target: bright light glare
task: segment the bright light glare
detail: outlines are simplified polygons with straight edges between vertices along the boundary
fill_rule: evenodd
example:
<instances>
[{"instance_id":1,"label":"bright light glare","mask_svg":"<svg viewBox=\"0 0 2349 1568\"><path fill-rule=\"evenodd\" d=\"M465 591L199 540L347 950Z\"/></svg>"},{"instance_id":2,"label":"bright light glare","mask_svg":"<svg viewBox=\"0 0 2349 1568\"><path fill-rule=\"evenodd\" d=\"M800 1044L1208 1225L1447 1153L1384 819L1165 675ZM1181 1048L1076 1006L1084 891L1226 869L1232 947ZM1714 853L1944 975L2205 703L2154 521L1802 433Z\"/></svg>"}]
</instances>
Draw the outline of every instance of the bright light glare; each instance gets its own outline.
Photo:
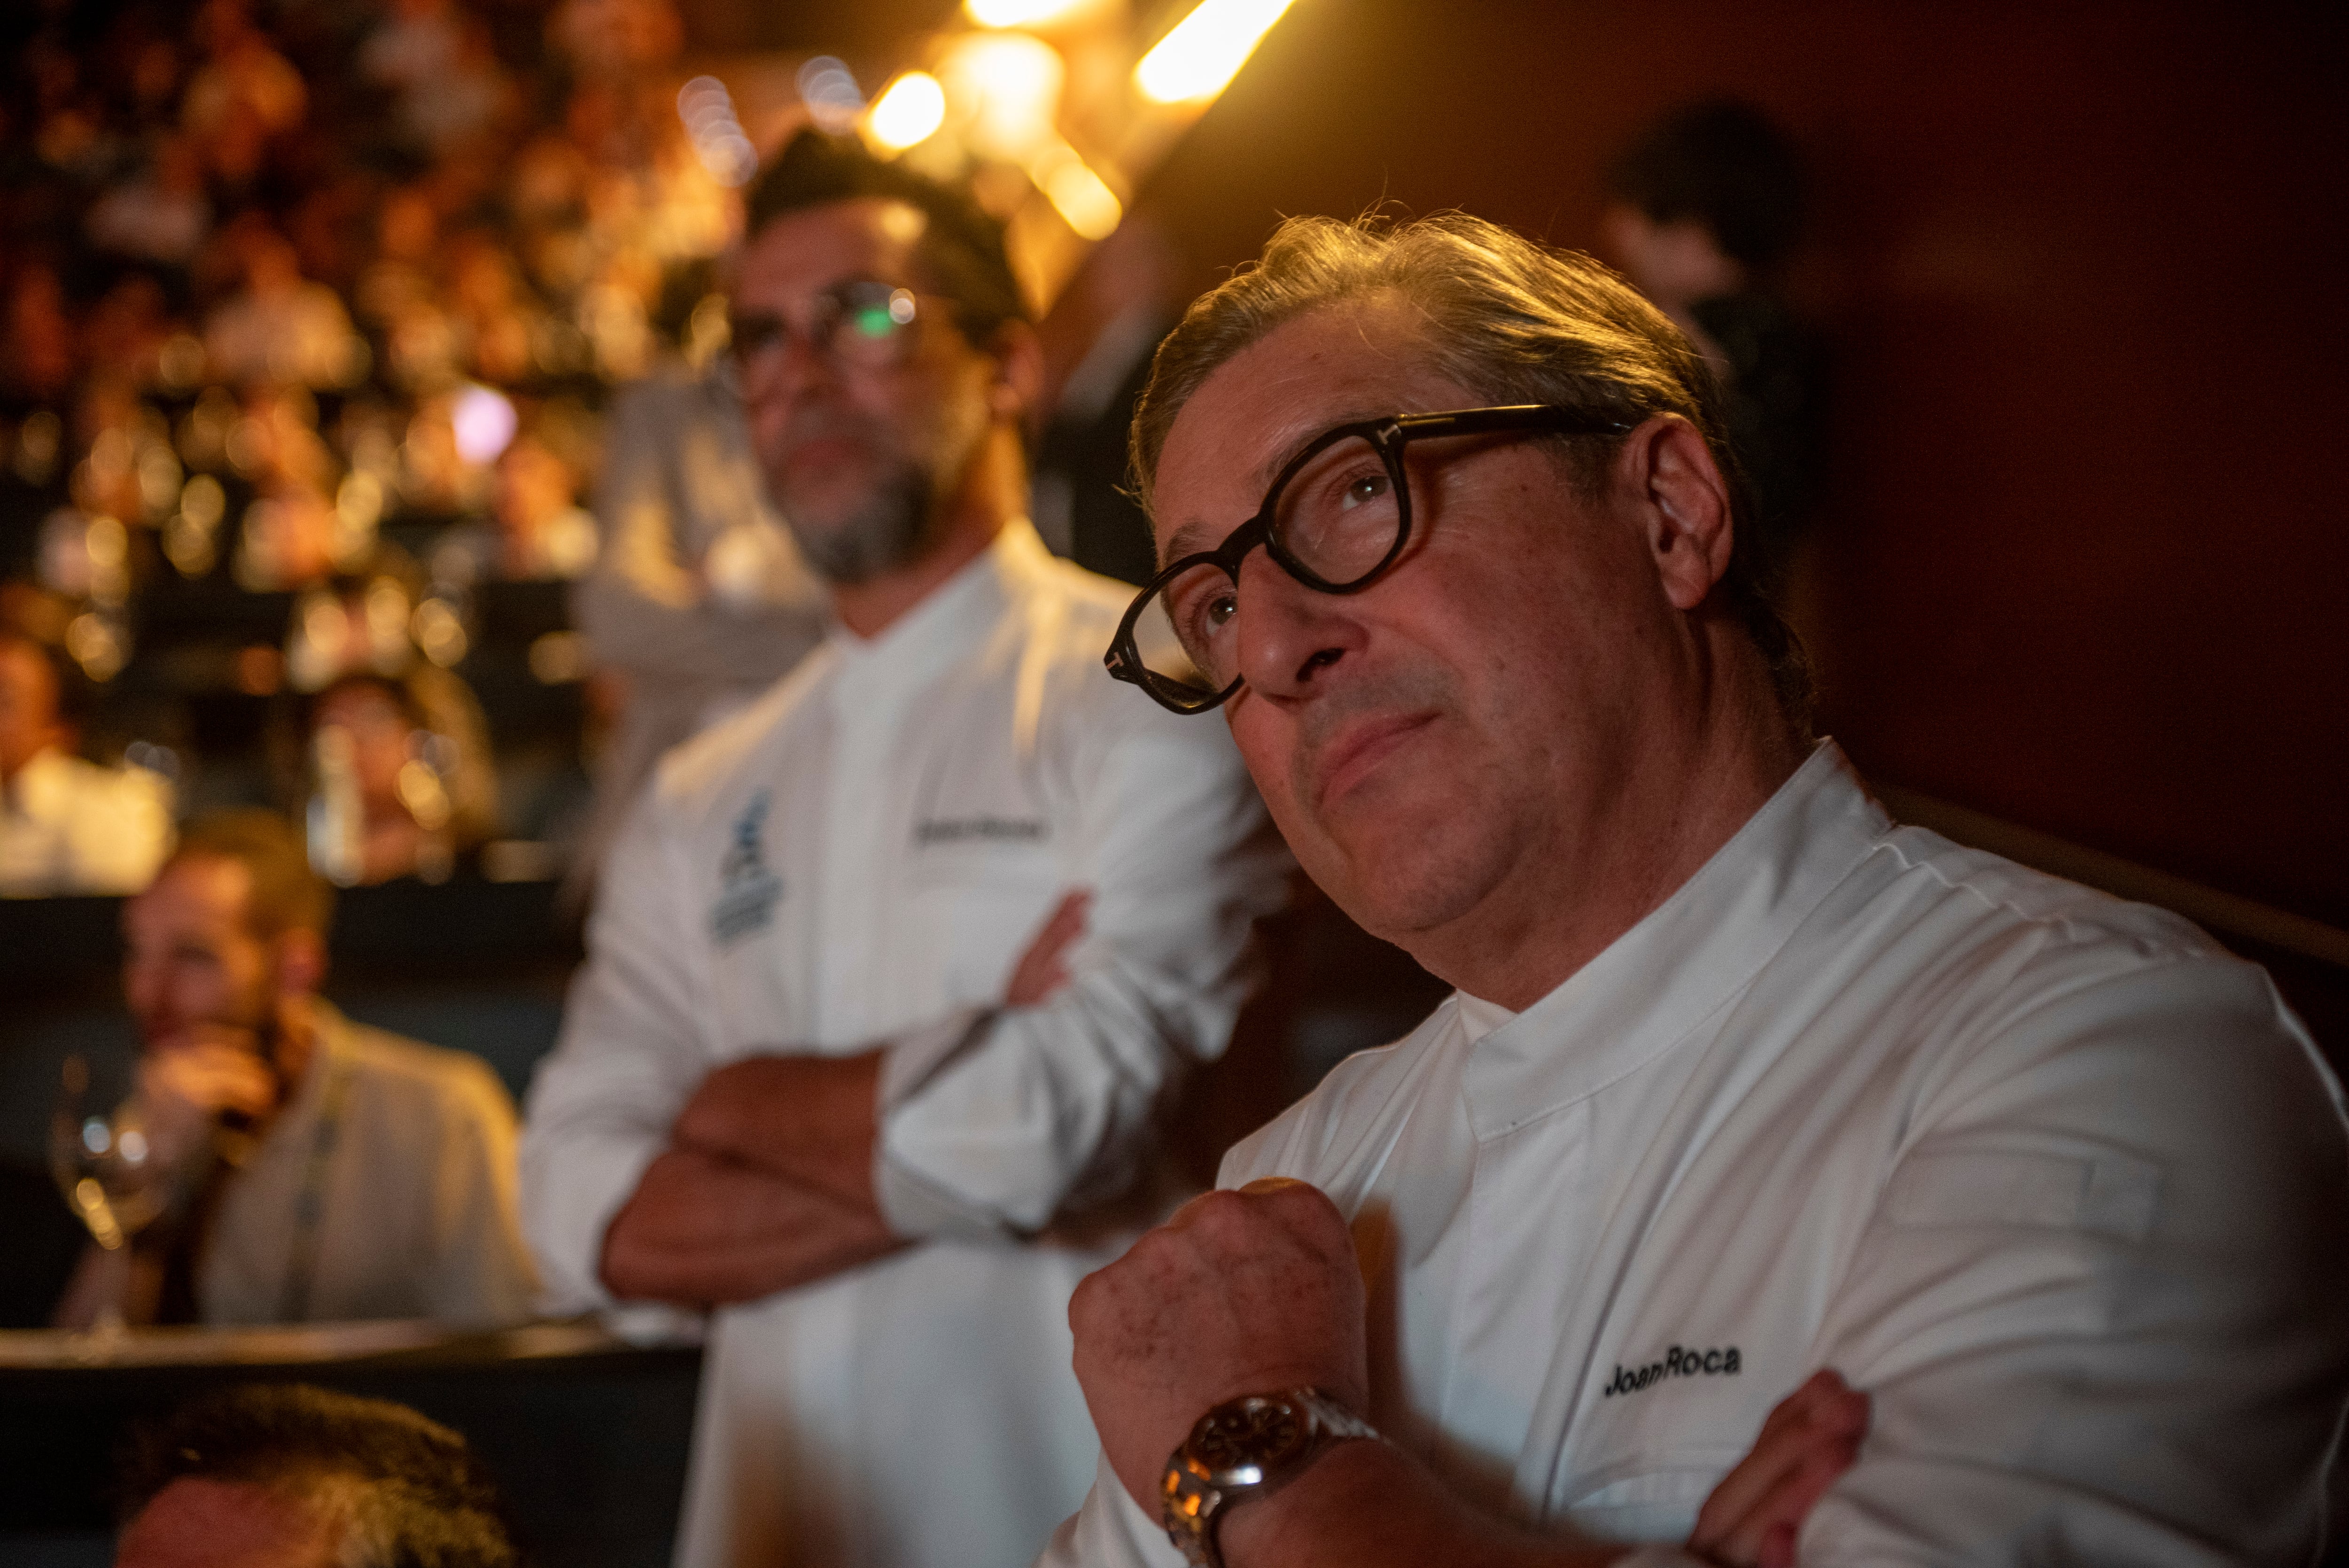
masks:
<instances>
[{"instance_id":1,"label":"bright light glare","mask_svg":"<svg viewBox=\"0 0 2349 1568\"><path fill-rule=\"evenodd\" d=\"M1038 182L1051 203L1076 233L1087 241L1102 241L1116 229L1123 216L1122 204L1109 185L1071 150L1066 150L1064 156L1052 160Z\"/></svg>"},{"instance_id":2,"label":"bright light glare","mask_svg":"<svg viewBox=\"0 0 2349 1568\"><path fill-rule=\"evenodd\" d=\"M1087 0L967 0L965 9L970 19L982 26L1002 28L1030 26L1055 20L1084 5Z\"/></svg>"},{"instance_id":3,"label":"bright light glare","mask_svg":"<svg viewBox=\"0 0 2349 1568\"><path fill-rule=\"evenodd\" d=\"M959 126L972 149L984 156L1021 162L1056 138L1053 127L1065 71L1060 57L1049 45L1025 33L975 33L964 35L941 63L938 72Z\"/></svg>"},{"instance_id":4,"label":"bright light glare","mask_svg":"<svg viewBox=\"0 0 2349 1568\"><path fill-rule=\"evenodd\" d=\"M1211 99L1231 81L1265 34L1286 11L1293 0L1203 0L1136 67L1134 79L1143 95L1158 103L1174 104Z\"/></svg>"},{"instance_id":5,"label":"bright light glare","mask_svg":"<svg viewBox=\"0 0 2349 1568\"><path fill-rule=\"evenodd\" d=\"M887 150L902 150L920 143L937 131L946 118L946 97L940 83L926 72L912 71L899 76L874 104L867 125L872 138Z\"/></svg>"}]
</instances>

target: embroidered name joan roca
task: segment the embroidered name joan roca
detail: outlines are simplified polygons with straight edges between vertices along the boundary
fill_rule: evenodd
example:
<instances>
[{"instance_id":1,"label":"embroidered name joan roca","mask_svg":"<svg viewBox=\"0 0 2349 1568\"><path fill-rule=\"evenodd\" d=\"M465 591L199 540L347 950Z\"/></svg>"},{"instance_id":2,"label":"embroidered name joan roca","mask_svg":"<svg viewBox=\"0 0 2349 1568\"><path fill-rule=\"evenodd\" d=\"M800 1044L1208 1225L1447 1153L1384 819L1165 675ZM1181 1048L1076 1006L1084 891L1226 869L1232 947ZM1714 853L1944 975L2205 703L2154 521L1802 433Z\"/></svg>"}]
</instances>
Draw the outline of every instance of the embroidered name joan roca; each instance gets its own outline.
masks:
<instances>
[{"instance_id":1,"label":"embroidered name joan roca","mask_svg":"<svg viewBox=\"0 0 2349 1568\"><path fill-rule=\"evenodd\" d=\"M1661 1359L1632 1368L1616 1366L1613 1378L1602 1391L1602 1397L1630 1394L1643 1390L1666 1377L1738 1375L1741 1368L1741 1354L1736 1346L1698 1349L1671 1346Z\"/></svg>"},{"instance_id":2,"label":"embroidered name joan roca","mask_svg":"<svg viewBox=\"0 0 2349 1568\"><path fill-rule=\"evenodd\" d=\"M1043 820L1009 819L985 815L968 818L929 820L916 824L916 841L924 846L978 841L1012 842L1040 842L1048 836L1048 826Z\"/></svg>"},{"instance_id":3,"label":"embroidered name joan roca","mask_svg":"<svg viewBox=\"0 0 2349 1568\"><path fill-rule=\"evenodd\" d=\"M762 832L772 804L770 793L762 789L750 799L730 830L727 849L719 867L720 892L709 913L712 938L724 946L769 924L782 891L781 882L765 866Z\"/></svg>"}]
</instances>

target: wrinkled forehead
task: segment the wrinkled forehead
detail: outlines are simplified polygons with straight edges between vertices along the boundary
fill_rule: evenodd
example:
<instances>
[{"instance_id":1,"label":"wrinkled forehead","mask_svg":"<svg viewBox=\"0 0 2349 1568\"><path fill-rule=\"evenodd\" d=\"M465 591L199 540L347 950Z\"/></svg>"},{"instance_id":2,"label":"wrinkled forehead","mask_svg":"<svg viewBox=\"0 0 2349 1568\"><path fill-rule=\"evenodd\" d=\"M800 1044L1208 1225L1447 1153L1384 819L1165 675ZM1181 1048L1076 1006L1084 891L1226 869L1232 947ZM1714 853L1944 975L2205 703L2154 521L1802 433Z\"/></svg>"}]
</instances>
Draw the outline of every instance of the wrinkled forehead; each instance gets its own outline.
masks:
<instances>
[{"instance_id":1,"label":"wrinkled forehead","mask_svg":"<svg viewBox=\"0 0 2349 1568\"><path fill-rule=\"evenodd\" d=\"M734 270L733 291L737 304L772 309L788 308L843 282L871 278L918 286L926 281L918 253L927 223L926 215L909 202L888 197L858 197L787 211L767 222L746 243Z\"/></svg>"},{"instance_id":2,"label":"wrinkled forehead","mask_svg":"<svg viewBox=\"0 0 2349 1568\"><path fill-rule=\"evenodd\" d=\"M1154 530L1162 560L1212 545L1259 507L1267 489L1288 460L1315 438L1336 425L1400 414L1447 410L1477 402L1438 366L1415 310L1399 297L1382 295L1334 302L1275 327L1213 371L1184 404L1161 450L1150 499Z\"/></svg>"}]
</instances>

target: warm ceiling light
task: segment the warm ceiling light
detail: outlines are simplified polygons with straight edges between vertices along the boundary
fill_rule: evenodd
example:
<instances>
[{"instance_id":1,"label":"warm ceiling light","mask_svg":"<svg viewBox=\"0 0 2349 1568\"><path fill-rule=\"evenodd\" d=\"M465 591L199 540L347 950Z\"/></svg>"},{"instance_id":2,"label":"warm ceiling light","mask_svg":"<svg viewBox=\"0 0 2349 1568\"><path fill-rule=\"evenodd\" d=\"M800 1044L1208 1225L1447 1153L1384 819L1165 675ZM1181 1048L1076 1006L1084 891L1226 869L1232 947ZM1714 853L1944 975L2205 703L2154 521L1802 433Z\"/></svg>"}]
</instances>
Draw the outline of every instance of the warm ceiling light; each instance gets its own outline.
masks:
<instances>
[{"instance_id":1,"label":"warm ceiling light","mask_svg":"<svg viewBox=\"0 0 2349 1568\"><path fill-rule=\"evenodd\" d=\"M912 70L897 77L874 103L866 124L869 134L883 149L895 152L914 146L936 133L944 122L947 98L939 81L926 73Z\"/></svg>"},{"instance_id":2,"label":"warm ceiling light","mask_svg":"<svg viewBox=\"0 0 2349 1568\"><path fill-rule=\"evenodd\" d=\"M1123 216L1122 203L1115 193L1073 149L1062 144L1040 161L1030 173L1060 215L1079 236L1091 242L1104 239L1118 227Z\"/></svg>"},{"instance_id":3,"label":"warm ceiling light","mask_svg":"<svg viewBox=\"0 0 2349 1568\"><path fill-rule=\"evenodd\" d=\"M1233 78L1265 34L1286 11L1293 0L1201 0L1200 4L1143 57L1135 69L1134 81L1144 97L1167 105L1212 99Z\"/></svg>"},{"instance_id":4,"label":"warm ceiling light","mask_svg":"<svg viewBox=\"0 0 2349 1568\"><path fill-rule=\"evenodd\" d=\"M1030 26L1054 21L1087 4L1089 0L966 0L965 11L971 20L982 26L1002 28Z\"/></svg>"},{"instance_id":5,"label":"warm ceiling light","mask_svg":"<svg viewBox=\"0 0 2349 1568\"><path fill-rule=\"evenodd\" d=\"M1059 54L1039 38L1019 32L964 33L937 67L959 135L981 156L1023 161L1051 140L1065 69Z\"/></svg>"}]
</instances>

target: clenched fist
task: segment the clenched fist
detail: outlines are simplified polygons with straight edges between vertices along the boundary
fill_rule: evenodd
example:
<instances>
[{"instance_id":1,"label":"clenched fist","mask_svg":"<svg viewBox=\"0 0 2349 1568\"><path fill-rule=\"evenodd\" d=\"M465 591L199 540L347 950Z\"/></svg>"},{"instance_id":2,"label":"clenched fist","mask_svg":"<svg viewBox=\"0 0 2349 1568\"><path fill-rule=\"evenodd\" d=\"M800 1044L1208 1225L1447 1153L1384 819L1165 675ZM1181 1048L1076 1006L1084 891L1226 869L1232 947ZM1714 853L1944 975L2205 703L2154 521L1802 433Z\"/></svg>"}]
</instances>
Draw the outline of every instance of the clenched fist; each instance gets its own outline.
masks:
<instances>
[{"instance_id":1,"label":"clenched fist","mask_svg":"<svg viewBox=\"0 0 2349 1568\"><path fill-rule=\"evenodd\" d=\"M1304 1181L1273 1178L1201 1195L1137 1242L1125 1256L1081 1282L1069 1310L1076 1344L1074 1367L1111 1464L1128 1491L1155 1518L1159 1480L1169 1455L1210 1407L1239 1395L1297 1386L1314 1385L1356 1412L1367 1407L1365 1292L1346 1221L1327 1196Z\"/></svg>"}]
</instances>

